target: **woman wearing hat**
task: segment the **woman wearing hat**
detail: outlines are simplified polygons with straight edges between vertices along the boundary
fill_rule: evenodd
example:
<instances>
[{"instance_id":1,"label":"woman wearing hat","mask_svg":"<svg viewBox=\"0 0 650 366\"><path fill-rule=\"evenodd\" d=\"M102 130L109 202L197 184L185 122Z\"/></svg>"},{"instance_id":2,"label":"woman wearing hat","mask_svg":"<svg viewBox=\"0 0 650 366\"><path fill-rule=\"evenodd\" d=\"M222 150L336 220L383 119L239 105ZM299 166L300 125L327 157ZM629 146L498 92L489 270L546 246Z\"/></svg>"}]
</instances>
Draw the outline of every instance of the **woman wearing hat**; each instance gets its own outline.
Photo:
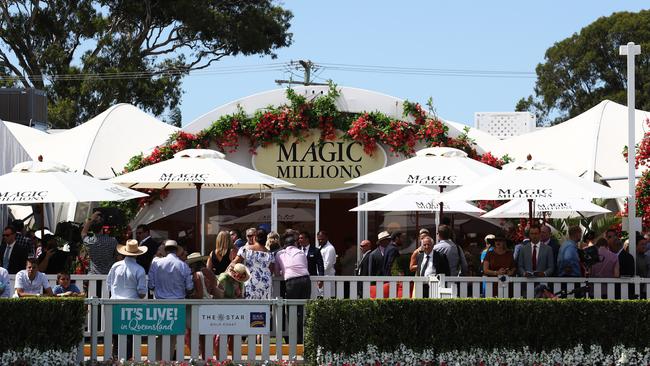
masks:
<instances>
[{"instance_id":1,"label":"woman wearing hat","mask_svg":"<svg viewBox=\"0 0 650 366\"><path fill-rule=\"evenodd\" d=\"M244 283L250 279L250 273L245 265L240 263L238 263L228 267L227 271L222 273L218 277L218 286L222 288L224 293L223 298L229 299L240 298L244 298Z\"/></svg>"},{"instance_id":2,"label":"woman wearing hat","mask_svg":"<svg viewBox=\"0 0 650 366\"><path fill-rule=\"evenodd\" d=\"M208 260L208 256L202 256L197 251L188 255L186 262L190 268L192 273L192 279L194 286L194 291L191 298L198 299L214 299L223 298L223 291L219 290L214 272L210 268L206 267L206 260Z\"/></svg>"}]
</instances>

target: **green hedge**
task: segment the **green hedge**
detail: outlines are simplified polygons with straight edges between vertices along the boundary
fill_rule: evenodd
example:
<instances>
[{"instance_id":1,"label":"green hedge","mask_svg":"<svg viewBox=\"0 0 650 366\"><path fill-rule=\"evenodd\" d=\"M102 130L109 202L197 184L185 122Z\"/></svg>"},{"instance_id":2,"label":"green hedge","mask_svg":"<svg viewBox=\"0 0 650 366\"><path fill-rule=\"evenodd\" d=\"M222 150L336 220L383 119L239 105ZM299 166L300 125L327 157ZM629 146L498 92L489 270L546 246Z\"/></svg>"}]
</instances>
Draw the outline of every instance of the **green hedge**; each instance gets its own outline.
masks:
<instances>
[{"instance_id":1,"label":"green hedge","mask_svg":"<svg viewBox=\"0 0 650 366\"><path fill-rule=\"evenodd\" d=\"M606 349L618 344L643 348L650 344L650 304L646 301L568 300L470 299L433 300L429 299L361 300L340 300L329 299L308 302L305 335L305 351L307 360L313 362L317 345L330 352L348 354L365 351L368 344L374 344L381 351L394 351L401 343L416 351L432 348L437 351L460 350L475 347L490 349L497 347L519 347L526 346L535 351L570 348L579 343L586 345L597 344Z\"/></svg>"},{"instance_id":2,"label":"green hedge","mask_svg":"<svg viewBox=\"0 0 650 366\"><path fill-rule=\"evenodd\" d=\"M83 326L85 321L87 309L82 298L33 298L11 299L0 299L0 354L11 349L20 349L26 347L41 350L68 350L78 345L83 337Z\"/></svg>"}]
</instances>

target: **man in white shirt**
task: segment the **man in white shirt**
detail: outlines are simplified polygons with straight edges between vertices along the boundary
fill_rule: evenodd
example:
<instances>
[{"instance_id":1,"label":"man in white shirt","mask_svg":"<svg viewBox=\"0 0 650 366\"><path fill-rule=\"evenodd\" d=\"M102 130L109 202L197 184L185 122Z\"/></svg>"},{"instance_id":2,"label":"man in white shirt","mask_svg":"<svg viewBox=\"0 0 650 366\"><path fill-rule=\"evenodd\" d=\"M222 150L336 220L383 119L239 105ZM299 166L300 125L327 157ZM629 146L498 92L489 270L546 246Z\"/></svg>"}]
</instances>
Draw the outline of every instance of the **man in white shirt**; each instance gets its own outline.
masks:
<instances>
[{"instance_id":1,"label":"man in white shirt","mask_svg":"<svg viewBox=\"0 0 650 366\"><path fill-rule=\"evenodd\" d=\"M140 299L145 298L147 291L147 281L145 271L143 267L137 263L136 257L146 253L148 249L146 246L139 246L137 240L128 240L125 245L117 245L117 252L124 256L124 260L114 263L109 271L106 282L111 299Z\"/></svg>"},{"instance_id":2,"label":"man in white shirt","mask_svg":"<svg viewBox=\"0 0 650 366\"><path fill-rule=\"evenodd\" d=\"M15 289L17 297L31 297L50 296L54 296L51 288L45 275L38 270L38 266L36 263L36 258L31 257L26 260L26 269L18 272L16 276Z\"/></svg>"},{"instance_id":3,"label":"man in white shirt","mask_svg":"<svg viewBox=\"0 0 650 366\"><path fill-rule=\"evenodd\" d=\"M111 299L141 299L146 297L147 293L147 282L145 270L141 265L137 263L136 257L145 254L149 249L145 246L139 246L137 240L130 239L126 243L126 245L117 245L116 249L118 253L125 257L123 260L114 263L111 267L108 273L106 282ZM127 336L127 359L132 358L133 346L133 335ZM118 340L117 335L113 335L114 354Z\"/></svg>"},{"instance_id":4,"label":"man in white shirt","mask_svg":"<svg viewBox=\"0 0 650 366\"><path fill-rule=\"evenodd\" d=\"M329 276L335 276L335 265L337 257L336 253L335 248L328 240L328 235L326 231L319 231L317 235L317 239L319 244L319 248L321 252L323 259L324 271L324 275Z\"/></svg>"}]
</instances>

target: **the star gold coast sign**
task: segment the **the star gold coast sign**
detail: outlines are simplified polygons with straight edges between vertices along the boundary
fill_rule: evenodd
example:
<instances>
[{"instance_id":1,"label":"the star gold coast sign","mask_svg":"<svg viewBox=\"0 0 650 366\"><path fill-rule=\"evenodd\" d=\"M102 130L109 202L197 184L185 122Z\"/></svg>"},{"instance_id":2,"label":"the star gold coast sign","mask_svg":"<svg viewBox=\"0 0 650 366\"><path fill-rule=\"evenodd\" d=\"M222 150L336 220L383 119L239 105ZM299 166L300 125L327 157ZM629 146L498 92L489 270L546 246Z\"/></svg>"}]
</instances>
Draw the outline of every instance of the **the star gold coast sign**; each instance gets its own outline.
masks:
<instances>
[{"instance_id":1,"label":"the star gold coast sign","mask_svg":"<svg viewBox=\"0 0 650 366\"><path fill-rule=\"evenodd\" d=\"M305 191L333 191L353 187L343 183L386 166L386 153L379 145L372 156L365 154L362 145L356 142L343 140L341 131L337 131L337 139L333 141L325 141L319 144L319 130L310 130L311 134L303 140L291 140L281 145L273 144L257 150L257 154L253 156L253 166L256 170L272 176L296 184L289 188Z\"/></svg>"}]
</instances>

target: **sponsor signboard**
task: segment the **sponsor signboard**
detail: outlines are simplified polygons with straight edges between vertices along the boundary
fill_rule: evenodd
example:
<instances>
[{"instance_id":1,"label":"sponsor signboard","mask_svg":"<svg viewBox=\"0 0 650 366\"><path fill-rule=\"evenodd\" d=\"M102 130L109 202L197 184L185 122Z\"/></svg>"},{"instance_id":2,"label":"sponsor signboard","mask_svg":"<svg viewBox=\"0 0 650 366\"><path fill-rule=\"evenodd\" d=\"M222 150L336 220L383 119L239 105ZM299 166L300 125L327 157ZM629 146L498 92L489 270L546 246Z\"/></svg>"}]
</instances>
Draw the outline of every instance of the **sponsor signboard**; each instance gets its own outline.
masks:
<instances>
[{"instance_id":1,"label":"sponsor signboard","mask_svg":"<svg viewBox=\"0 0 650 366\"><path fill-rule=\"evenodd\" d=\"M113 329L113 333L118 334L143 335L176 335L185 333L185 305L132 304L118 304L113 306L112 318Z\"/></svg>"},{"instance_id":2,"label":"sponsor signboard","mask_svg":"<svg viewBox=\"0 0 650 366\"><path fill-rule=\"evenodd\" d=\"M309 135L301 139L292 139L282 144L271 144L267 146L258 148L252 162L254 168L258 171L292 183L296 186L286 188L304 191L333 191L353 187L353 185L346 185L345 182L384 167L386 163L386 153L379 145L372 155L367 155L363 150L363 146L357 142L342 139L343 131L336 131L337 140L319 142L320 134L319 130L311 130Z\"/></svg>"},{"instance_id":3,"label":"sponsor signboard","mask_svg":"<svg viewBox=\"0 0 650 366\"><path fill-rule=\"evenodd\" d=\"M268 334L270 331L270 305L203 305L199 307L199 334L235 334L239 335L260 334Z\"/></svg>"}]
</instances>

